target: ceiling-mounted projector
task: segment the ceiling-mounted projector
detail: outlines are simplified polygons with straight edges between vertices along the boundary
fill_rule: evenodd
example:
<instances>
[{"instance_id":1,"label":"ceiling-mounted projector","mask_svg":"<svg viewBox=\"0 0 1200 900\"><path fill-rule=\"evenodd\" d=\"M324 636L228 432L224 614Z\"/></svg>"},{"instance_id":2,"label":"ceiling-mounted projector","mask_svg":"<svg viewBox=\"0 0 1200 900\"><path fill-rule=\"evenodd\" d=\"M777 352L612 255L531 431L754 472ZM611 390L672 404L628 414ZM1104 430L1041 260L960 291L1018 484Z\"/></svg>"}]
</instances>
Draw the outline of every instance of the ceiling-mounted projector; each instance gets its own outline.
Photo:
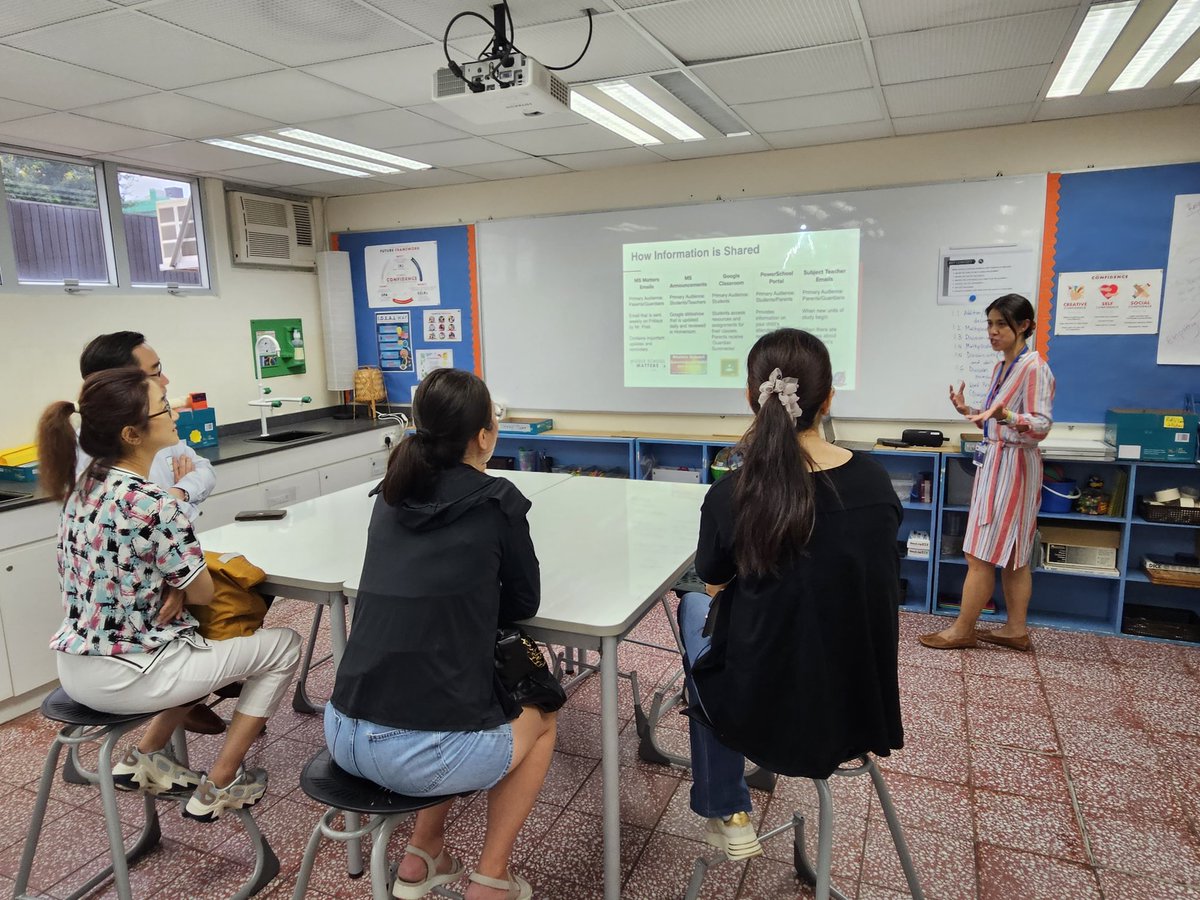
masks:
<instances>
[{"instance_id":1,"label":"ceiling-mounted projector","mask_svg":"<svg viewBox=\"0 0 1200 900\"><path fill-rule=\"evenodd\" d=\"M502 56L461 64L462 78L449 68L439 68L434 75L432 99L463 119L480 124L517 120L570 110L570 89L566 83L536 61L519 52L514 51Z\"/></svg>"}]
</instances>

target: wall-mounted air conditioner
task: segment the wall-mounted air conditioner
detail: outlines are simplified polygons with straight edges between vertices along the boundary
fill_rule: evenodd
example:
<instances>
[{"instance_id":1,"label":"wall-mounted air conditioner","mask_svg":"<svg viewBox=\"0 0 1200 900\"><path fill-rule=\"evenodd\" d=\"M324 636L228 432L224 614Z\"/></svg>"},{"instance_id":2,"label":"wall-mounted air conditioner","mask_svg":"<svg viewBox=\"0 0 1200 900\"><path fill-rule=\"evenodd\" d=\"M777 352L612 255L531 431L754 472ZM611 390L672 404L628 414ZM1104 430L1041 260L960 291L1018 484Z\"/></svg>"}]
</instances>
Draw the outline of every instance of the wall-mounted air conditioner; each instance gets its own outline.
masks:
<instances>
[{"instance_id":1,"label":"wall-mounted air conditioner","mask_svg":"<svg viewBox=\"0 0 1200 900\"><path fill-rule=\"evenodd\" d=\"M315 265L315 250L313 230L313 211L311 203L232 191L227 196L231 228L233 260L235 264L313 269Z\"/></svg>"}]
</instances>

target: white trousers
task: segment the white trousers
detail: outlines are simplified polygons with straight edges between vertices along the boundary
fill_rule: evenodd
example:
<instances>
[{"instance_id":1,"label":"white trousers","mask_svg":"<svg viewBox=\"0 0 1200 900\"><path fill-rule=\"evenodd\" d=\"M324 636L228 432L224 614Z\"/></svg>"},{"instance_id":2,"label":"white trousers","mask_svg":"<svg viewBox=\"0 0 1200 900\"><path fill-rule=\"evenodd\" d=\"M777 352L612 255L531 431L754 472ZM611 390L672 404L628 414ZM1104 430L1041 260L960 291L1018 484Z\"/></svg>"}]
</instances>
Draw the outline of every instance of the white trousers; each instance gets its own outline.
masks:
<instances>
[{"instance_id":1,"label":"white trousers","mask_svg":"<svg viewBox=\"0 0 1200 900\"><path fill-rule=\"evenodd\" d=\"M288 628L263 628L249 636L210 641L196 635L183 635L153 653L115 656L89 656L58 653L57 668L62 687L73 700L99 711L116 714L157 712L198 701L223 686L245 681L235 709L248 716L269 717L283 700L300 659L300 637Z\"/></svg>"}]
</instances>

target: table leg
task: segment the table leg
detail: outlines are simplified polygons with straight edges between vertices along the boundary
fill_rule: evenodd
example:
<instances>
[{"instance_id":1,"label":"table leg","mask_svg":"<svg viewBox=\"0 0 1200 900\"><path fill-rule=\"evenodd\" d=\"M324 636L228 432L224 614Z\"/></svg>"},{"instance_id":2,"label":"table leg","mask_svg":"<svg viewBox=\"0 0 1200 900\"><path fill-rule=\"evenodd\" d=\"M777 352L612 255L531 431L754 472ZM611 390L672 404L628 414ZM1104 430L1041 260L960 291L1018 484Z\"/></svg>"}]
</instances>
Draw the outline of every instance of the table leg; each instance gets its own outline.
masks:
<instances>
[{"instance_id":1,"label":"table leg","mask_svg":"<svg viewBox=\"0 0 1200 900\"><path fill-rule=\"evenodd\" d=\"M605 900L619 900L621 884L620 857L619 761L618 736L618 669L616 637L602 637L600 670L601 682L601 705L603 800L603 875Z\"/></svg>"}]
</instances>

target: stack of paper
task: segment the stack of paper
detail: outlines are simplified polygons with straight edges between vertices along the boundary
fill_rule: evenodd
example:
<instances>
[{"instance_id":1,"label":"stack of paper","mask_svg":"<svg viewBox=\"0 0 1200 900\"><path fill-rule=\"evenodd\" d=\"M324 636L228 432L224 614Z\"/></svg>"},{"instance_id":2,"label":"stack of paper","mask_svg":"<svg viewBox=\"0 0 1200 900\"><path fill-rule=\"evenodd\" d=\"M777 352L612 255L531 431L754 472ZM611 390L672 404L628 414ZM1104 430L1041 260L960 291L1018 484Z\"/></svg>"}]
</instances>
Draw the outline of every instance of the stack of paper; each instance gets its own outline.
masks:
<instances>
[{"instance_id":1,"label":"stack of paper","mask_svg":"<svg viewBox=\"0 0 1200 900\"><path fill-rule=\"evenodd\" d=\"M1051 435L1041 442L1040 449L1044 456L1064 458L1105 459L1115 459L1115 450L1101 440L1089 439L1061 438Z\"/></svg>"}]
</instances>

